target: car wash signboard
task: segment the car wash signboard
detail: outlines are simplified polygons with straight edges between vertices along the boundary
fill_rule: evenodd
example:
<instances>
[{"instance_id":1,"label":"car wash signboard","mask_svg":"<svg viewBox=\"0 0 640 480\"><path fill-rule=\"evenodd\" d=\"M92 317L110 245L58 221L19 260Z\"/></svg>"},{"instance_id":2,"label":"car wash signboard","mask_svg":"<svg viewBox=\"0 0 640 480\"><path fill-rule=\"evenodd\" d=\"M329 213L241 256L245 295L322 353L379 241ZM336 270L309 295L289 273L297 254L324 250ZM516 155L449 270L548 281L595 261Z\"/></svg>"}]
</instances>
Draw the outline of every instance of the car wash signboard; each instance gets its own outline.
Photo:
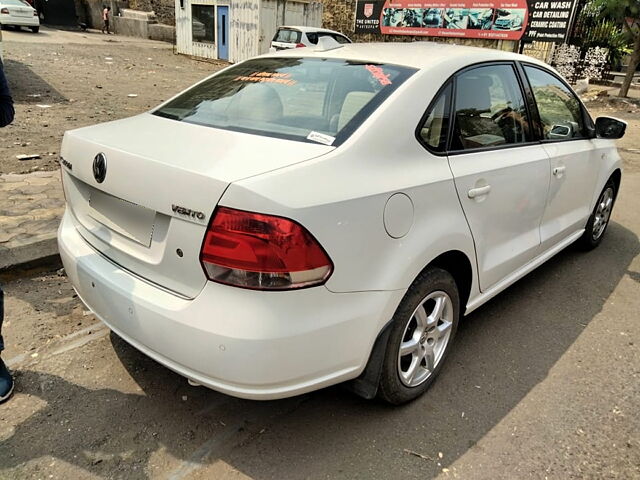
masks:
<instances>
[{"instance_id":1,"label":"car wash signboard","mask_svg":"<svg viewBox=\"0 0 640 480\"><path fill-rule=\"evenodd\" d=\"M530 1L528 16L528 27L522 40L529 41L554 42L559 43L564 42L570 29L571 24L577 4L576 0L569 1Z\"/></svg>"},{"instance_id":2,"label":"car wash signboard","mask_svg":"<svg viewBox=\"0 0 640 480\"><path fill-rule=\"evenodd\" d=\"M532 0L499 0L495 1L469 0L422 1L358 0L356 7L355 33L379 33L391 35L415 35L491 39L520 40L527 29L529 23L533 21L547 22L545 27L541 23L537 32L541 32L546 28L559 28L559 24L550 19L564 15L566 4L570 4L568 9L570 13L576 0L571 0L564 2L540 2ZM565 34L569 24L569 18L566 19ZM540 37L540 41L553 41L544 39Z\"/></svg>"}]
</instances>

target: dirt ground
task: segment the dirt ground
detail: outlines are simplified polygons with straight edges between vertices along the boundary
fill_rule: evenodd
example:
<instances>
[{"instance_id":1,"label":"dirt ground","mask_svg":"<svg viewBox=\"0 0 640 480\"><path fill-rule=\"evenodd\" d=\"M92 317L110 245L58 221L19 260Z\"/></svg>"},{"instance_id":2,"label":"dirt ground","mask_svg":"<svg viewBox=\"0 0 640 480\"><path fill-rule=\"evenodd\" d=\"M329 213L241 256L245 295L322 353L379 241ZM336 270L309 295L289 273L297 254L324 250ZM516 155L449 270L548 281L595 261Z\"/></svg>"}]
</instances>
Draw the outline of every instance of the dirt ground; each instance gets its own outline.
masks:
<instances>
[{"instance_id":1,"label":"dirt ground","mask_svg":"<svg viewBox=\"0 0 640 480\"><path fill-rule=\"evenodd\" d=\"M38 35L25 31L18 32L5 30L3 34L5 70L16 106L16 115L14 123L0 131L0 173L24 173L40 169L49 170L57 168L60 144L64 131L71 129L130 116L148 110L194 83L219 69L223 65L191 60L173 53L172 45L112 35L108 36L97 33L57 31L43 28ZM41 155L40 159L19 161L16 155Z\"/></svg>"},{"instance_id":2,"label":"dirt ground","mask_svg":"<svg viewBox=\"0 0 640 480\"><path fill-rule=\"evenodd\" d=\"M617 116L631 123L626 137L619 143L626 167L622 187L607 235L599 248L586 254L570 247L462 321L454 349L438 380L424 397L399 409L360 399L338 386L282 401L258 402L239 400L202 388L188 386L187 381L141 354L104 328L83 306L57 265L0 275L7 296L5 334L8 349L2 355L16 373L16 395L0 408L0 479L327 479L459 478L464 479L640 479L640 241L640 115L635 102L600 100L589 103L593 113ZM27 33L5 32L4 47L13 88L23 97L18 103L19 127L11 127L10 141L32 142L28 147L0 144L0 172L34 168L56 168L50 159L16 163L7 158L21 152L56 152L63 129L141 112L213 70L215 66L178 57L162 44L46 30L42 39ZM34 91L50 96L33 101L27 95ZM53 105L47 110L34 106L40 102ZM15 77L15 72L28 72L26 77Z\"/></svg>"}]
</instances>

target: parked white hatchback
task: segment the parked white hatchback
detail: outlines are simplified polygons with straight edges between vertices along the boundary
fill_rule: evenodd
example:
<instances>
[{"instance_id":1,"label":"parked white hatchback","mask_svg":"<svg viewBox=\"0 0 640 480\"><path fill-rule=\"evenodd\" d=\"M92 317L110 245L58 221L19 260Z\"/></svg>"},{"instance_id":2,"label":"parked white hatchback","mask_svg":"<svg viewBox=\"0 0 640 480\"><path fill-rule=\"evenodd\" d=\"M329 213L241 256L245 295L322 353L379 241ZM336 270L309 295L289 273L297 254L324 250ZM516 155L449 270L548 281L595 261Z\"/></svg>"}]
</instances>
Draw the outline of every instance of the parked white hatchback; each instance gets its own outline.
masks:
<instances>
[{"instance_id":1,"label":"parked white hatchback","mask_svg":"<svg viewBox=\"0 0 640 480\"><path fill-rule=\"evenodd\" d=\"M38 33L40 24L38 14L36 10L30 4L23 0L0 0L0 24L3 28L7 26L13 26L17 28L26 27L30 28L35 33Z\"/></svg>"},{"instance_id":2,"label":"parked white hatchback","mask_svg":"<svg viewBox=\"0 0 640 480\"><path fill-rule=\"evenodd\" d=\"M280 26L277 30L272 40L270 51L273 52L281 50L316 46L321 38L330 38L340 44L352 43L348 37L339 32L327 29L305 26Z\"/></svg>"},{"instance_id":3,"label":"parked white hatchback","mask_svg":"<svg viewBox=\"0 0 640 480\"><path fill-rule=\"evenodd\" d=\"M282 52L255 58L220 71L150 112L127 119L66 132L62 147L62 172L67 208L59 230L60 253L69 277L84 303L119 336L157 361L193 381L240 398L265 399L287 397L348 380L356 393L398 404L419 397L434 380L452 346L459 319L575 241L590 249L602 241L620 184L622 163L612 140L623 135L626 123L602 116L593 122L580 100L556 72L532 58L493 50L420 42L409 44L359 44Z\"/></svg>"}]
</instances>

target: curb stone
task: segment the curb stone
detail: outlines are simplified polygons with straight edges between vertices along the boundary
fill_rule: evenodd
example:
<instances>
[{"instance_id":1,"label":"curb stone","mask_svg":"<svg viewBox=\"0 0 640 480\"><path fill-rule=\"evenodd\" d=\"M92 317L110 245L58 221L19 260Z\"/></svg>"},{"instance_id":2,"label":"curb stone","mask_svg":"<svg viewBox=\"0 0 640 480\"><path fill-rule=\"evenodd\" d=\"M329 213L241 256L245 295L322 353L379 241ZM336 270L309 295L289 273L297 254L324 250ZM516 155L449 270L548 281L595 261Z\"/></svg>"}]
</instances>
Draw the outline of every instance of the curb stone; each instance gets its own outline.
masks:
<instances>
[{"instance_id":1,"label":"curb stone","mask_svg":"<svg viewBox=\"0 0 640 480\"><path fill-rule=\"evenodd\" d=\"M36 263L58 254L57 239L57 228L64 209L64 199L59 172L55 171L39 171L26 174L10 174L0 175L0 270L10 269L28 263Z\"/></svg>"}]
</instances>

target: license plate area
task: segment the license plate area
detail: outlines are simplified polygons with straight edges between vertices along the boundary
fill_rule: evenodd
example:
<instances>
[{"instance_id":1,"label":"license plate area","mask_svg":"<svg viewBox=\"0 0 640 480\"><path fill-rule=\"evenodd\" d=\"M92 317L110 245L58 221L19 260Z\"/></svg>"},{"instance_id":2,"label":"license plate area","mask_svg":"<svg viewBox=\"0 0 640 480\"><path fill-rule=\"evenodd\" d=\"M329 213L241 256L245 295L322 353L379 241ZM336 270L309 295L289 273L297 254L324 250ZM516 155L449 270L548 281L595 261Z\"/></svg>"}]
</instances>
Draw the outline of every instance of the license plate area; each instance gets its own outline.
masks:
<instances>
[{"instance_id":1,"label":"license plate area","mask_svg":"<svg viewBox=\"0 0 640 480\"><path fill-rule=\"evenodd\" d=\"M13 9L9 11L11 12L11 14L16 16L23 17L29 17L34 16L31 9Z\"/></svg>"},{"instance_id":2,"label":"license plate area","mask_svg":"<svg viewBox=\"0 0 640 480\"><path fill-rule=\"evenodd\" d=\"M150 247L152 239L156 215L155 211L97 190L92 190L90 194L89 203L88 215L95 220L109 229L146 247Z\"/></svg>"}]
</instances>

